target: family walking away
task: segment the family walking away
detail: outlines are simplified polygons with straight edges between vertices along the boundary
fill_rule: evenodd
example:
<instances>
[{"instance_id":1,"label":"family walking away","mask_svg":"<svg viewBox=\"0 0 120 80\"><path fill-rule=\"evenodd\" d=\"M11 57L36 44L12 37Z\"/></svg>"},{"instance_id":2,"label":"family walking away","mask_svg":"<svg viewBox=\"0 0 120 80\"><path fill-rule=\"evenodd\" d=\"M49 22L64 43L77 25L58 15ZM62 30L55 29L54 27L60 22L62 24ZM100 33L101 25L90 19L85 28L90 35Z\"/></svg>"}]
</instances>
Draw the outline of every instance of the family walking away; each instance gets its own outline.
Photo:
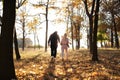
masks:
<instances>
[{"instance_id":1,"label":"family walking away","mask_svg":"<svg viewBox=\"0 0 120 80\"><path fill-rule=\"evenodd\" d=\"M67 34L65 32L64 37L63 35L60 43L61 45L61 53L62 61L64 59L68 60L68 51L69 43L69 39L67 38Z\"/></svg>"},{"instance_id":2,"label":"family walking away","mask_svg":"<svg viewBox=\"0 0 120 80\"><path fill-rule=\"evenodd\" d=\"M57 31L55 31L55 32L51 34L48 40L48 46L50 46L51 50L51 55L52 59L55 58L56 58L57 51L58 43L59 42L60 44L60 39L58 33L57 35Z\"/></svg>"}]
</instances>

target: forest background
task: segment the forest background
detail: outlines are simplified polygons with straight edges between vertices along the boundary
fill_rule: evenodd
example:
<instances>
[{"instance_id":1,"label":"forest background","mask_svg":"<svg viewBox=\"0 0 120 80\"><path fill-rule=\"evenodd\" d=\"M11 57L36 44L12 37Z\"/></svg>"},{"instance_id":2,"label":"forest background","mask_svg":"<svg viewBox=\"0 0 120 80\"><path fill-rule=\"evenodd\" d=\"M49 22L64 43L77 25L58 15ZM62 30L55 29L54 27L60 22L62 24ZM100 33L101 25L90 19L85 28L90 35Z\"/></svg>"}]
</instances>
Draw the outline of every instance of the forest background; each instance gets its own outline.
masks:
<instances>
[{"instance_id":1,"label":"forest background","mask_svg":"<svg viewBox=\"0 0 120 80\"><path fill-rule=\"evenodd\" d=\"M83 37L81 33L85 30L85 33L87 33L86 43L92 55L92 61L99 61L98 56L98 41L100 41L100 46L105 48L114 48L119 49L119 34L120 10L120 1L118 0L113 0L115 1L109 0L110 1L102 0L92 0L94 1L88 0L69 0L71 1L54 0L49 1L41 0L40 1L36 3L32 3L26 0L21 1L17 0L10 1L4 0L2 4L3 4L3 7L1 7L1 14L0 18L1 24L0 47L0 62L3 66L0 67L0 71L5 74L0 75L1 77L5 78L4 75L8 76L8 78L12 78L15 77L14 65L13 60L13 40L14 38L15 50L15 51L18 50L17 46L17 36L19 36L19 32L20 32L21 35L19 28L21 28L16 26L15 22L20 24L18 25L20 26L21 24L22 38L22 50L24 50L25 46L26 35L31 34L33 34L34 40L34 48L36 48L36 42L40 43L39 42L37 31L37 30L41 28L41 27L36 25L42 24L44 21L45 23L45 53L47 50L47 40L48 36L49 26L50 21L52 22L59 23L66 23L66 30L65 30L71 40L71 44L72 50L81 48L80 47L80 41ZM28 3L34 7L35 8L39 8L45 11L45 13L38 13L37 18L35 13L35 15L33 19L27 17L29 16L29 17L33 16L33 15L26 13L27 9L26 4L28 4ZM49 18L50 13L49 10L55 10L55 14L59 14L62 16L56 16L61 18L59 18L52 20L51 19L53 19L53 17L50 19ZM22 12L18 17L17 11L19 13ZM61 4L62 5L58 6L57 1L58 1L59 5L61 2ZM22 11L22 6L25 6ZM29 8L32 10L27 10L29 11L33 10L31 9L33 8ZM75 42L77 44L74 44L74 40ZM40 48L40 45L37 46ZM8 72L9 73L4 73L4 72ZM42 17L43 21L41 19ZM3 67L6 66L8 67Z\"/></svg>"}]
</instances>

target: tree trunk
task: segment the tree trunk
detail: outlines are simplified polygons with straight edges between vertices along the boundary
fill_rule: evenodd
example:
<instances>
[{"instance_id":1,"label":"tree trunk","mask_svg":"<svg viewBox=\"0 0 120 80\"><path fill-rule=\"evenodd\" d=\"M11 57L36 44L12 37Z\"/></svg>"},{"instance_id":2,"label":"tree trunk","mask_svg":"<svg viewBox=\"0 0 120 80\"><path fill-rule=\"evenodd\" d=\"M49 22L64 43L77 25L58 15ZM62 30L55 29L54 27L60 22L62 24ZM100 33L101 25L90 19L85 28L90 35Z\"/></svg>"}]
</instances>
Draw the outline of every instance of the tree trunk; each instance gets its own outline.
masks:
<instances>
[{"instance_id":1,"label":"tree trunk","mask_svg":"<svg viewBox=\"0 0 120 80\"><path fill-rule=\"evenodd\" d=\"M102 40L100 40L101 47L103 47L102 42Z\"/></svg>"},{"instance_id":2,"label":"tree trunk","mask_svg":"<svg viewBox=\"0 0 120 80\"><path fill-rule=\"evenodd\" d=\"M90 42L89 38L90 40L89 29L87 27L87 47L89 50L90 46L89 42L90 44Z\"/></svg>"},{"instance_id":3,"label":"tree trunk","mask_svg":"<svg viewBox=\"0 0 120 80\"><path fill-rule=\"evenodd\" d=\"M111 27L111 45L112 49L114 45L113 36L113 27Z\"/></svg>"},{"instance_id":4,"label":"tree trunk","mask_svg":"<svg viewBox=\"0 0 120 80\"><path fill-rule=\"evenodd\" d=\"M25 42L25 20L23 15L23 25L22 23L23 27L23 38L22 49L24 52Z\"/></svg>"},{"instance_id":5,"label":"tree trunk","mask_svg":"<svg viewBox=\"0 0 120 80\"><path fill-rule=\"evenodd\" d=\"M78 50L80 47L80 27L81 26L77 25L75 31L76 29L76 49Z\"/></svg>"},{"instance_id":6,"label":"tree trunk","mask_svg":"<svg viewBox=\"0 0 120 80\"><path fill-rule=\"evenodd\" d=\"M17 38L16 31L16 27L14 30L14 42L15 48L16 60L20 60L21 57L19 51Z\"/></svg>"},{"instance_id":7,"label":"tree trunk","mask_svg":"<svg viewBox=\"0 0 120 80\"><path fill-rule=\"evenodd\" d=\"M40 50L40 44L39 39L37 34L36 38L37 36L38 47Z\"/></svg>"},{"instance_id":8,"label":"tree trunk","mask_svg":"<svg viewBox=\"0 0 120 80\"><path fill-rule=\"evenodd\" d=\"M89 41L90 43L89 44L90 48L90 52L92 55L93 45L93 20L91 16L89 19L90 28L89 29Z\"/></svg>"},{"instance_id":9,"label":"tree trunk","mask_svg":"<svg viewBox=\"0 0 120 80\"><path fill-rule=\"evenodd\" d=\"M34 49L36 49L36 34L35 30L33 31L34 37Z\"/></svg>"},{"instance_id":10,"label":"tree trunk","mask_svg":"<svg viewBox=\"0 0 120 80\"><path fill-rule=\"evenodd\" d=\"M112 19L113 25L115 32L115 45L118 50L119 48L119 43L117 31L115 20L113 12L112 14Z\"/></svg>"},{"instance_id":11,"label":"tree trunk","mask_svg":"<svg viewBox=\"0 0 120 80\"><path fill-rule=\"evenodd\" d=\"M74 26L73 21L73 6L71 6L71 13L70 17L71 25L71 33L72 45L72 50L74 50L74 46L73 35L73 24Z\"/></svg>"},{"instance_id":12,"label":"tree trunk","mask_svg":"<svg viewBox=\"0 0 120 80\"><path fill-rule=\"evenodd\" d=\"M45 40L45 52L47 52L47 42L48 30L48 10L49 0L47 0L46 11L46 31L45 35L46 33Z\"/></svg>"},{"instance_id":13,"label":"tree trunk","mask_svg":"<svg viewBox=\"0 0 120 80\"><path fill-rule=\"evenodd\" d=\"M1 29L0 44L0 79L3 80L11 80L16 79L15 70L13 60L13 32L15 20L16 13L15 12L15 8L16 0L3 0L3 20Z\"/></svg>"},{"instance_id":14,"label":"tree trunk","mask_svg":"<svg viewBox=\"0 0 120 80\"><path fill-rule=\"evenodd\" d=\"M80 49L79 48L79 41L80 40L76 39L76 50Z\"/></svg>"},{"instance_id":15,"label":"tree trunk","mask_svg":"<svg viewBox=\"0 0 120 80\"><path fill-rule=\"evenodd\" d=\"M96 5L95 15L94 24L94 29L93 42L93 50L92 55L93 53L92 57L92 61L98 61L98 57L97 46L97 38L98 24L98 20L99 6L99 0L97 0Z\"/></svg>"},{"instance_id":16,"label":"tree trunk","mask_svg":"<svg viewBox=\"0 0 120 80\"><path fill-rule=\"evenodd\" d=\"M95 5L95 1L97 0L93 0L92 5L91 12L89 14L88 7L87 0L84 0L85 7L87 16L88 16L89 20L89 40L90 52L92 55L93 46L92 42L93 44L93 14Z\"/></svg>"}]
</instances>

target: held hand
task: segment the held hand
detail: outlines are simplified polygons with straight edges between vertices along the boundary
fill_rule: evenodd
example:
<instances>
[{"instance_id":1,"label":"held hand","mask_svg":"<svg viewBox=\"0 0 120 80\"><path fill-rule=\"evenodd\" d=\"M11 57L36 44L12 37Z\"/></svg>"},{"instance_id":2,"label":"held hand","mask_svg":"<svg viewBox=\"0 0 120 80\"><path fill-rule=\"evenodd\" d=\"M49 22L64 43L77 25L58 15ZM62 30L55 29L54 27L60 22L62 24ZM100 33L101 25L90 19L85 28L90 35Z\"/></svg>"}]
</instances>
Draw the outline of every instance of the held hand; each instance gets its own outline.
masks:
<instances>
[{"instance_id":1,"label":"held hand","mask_svg":"<svg viewBox=\"0 0 120 80\"><path fill-rule=\"evenodd\" d=\"M59 44L62 45L62 43Z\"/></svg>"},{"instance_id":2,"label":"held hand","mask_svg":"<svg viewBox=\"0 0 120 80\"><path fill-rule=\"evenodd\" d=\"M50 43L48 43L48 46L50 46Z\"/></svg>"}]
</instances>

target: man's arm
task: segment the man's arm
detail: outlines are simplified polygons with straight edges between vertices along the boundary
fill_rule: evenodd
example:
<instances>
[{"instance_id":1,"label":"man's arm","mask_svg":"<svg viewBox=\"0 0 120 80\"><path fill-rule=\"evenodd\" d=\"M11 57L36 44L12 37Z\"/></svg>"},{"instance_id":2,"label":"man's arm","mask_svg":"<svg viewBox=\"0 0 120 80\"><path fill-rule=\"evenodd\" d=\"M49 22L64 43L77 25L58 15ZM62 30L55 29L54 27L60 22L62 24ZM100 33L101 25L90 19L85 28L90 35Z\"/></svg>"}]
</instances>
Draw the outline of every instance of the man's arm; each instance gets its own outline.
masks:
<instances>
[{"instance_id":1,"label":"man's arm","mask_svg":"<svg viewBox=\"0 0 120 80\"><path fill-rule=\"evenodd\" d=\"M60 38L58 34L58 40L60 44Z\"/></svg>"},{"instance_id":2,"label":"man's arm","mask_svg":"<svg viewBox=\"0 0 120 80\"><path fill-rule=\"evenodd\" d=\"M48 40L48 46L50 46L51 36L51 34Z\"/></svg>"}]
</instances>

